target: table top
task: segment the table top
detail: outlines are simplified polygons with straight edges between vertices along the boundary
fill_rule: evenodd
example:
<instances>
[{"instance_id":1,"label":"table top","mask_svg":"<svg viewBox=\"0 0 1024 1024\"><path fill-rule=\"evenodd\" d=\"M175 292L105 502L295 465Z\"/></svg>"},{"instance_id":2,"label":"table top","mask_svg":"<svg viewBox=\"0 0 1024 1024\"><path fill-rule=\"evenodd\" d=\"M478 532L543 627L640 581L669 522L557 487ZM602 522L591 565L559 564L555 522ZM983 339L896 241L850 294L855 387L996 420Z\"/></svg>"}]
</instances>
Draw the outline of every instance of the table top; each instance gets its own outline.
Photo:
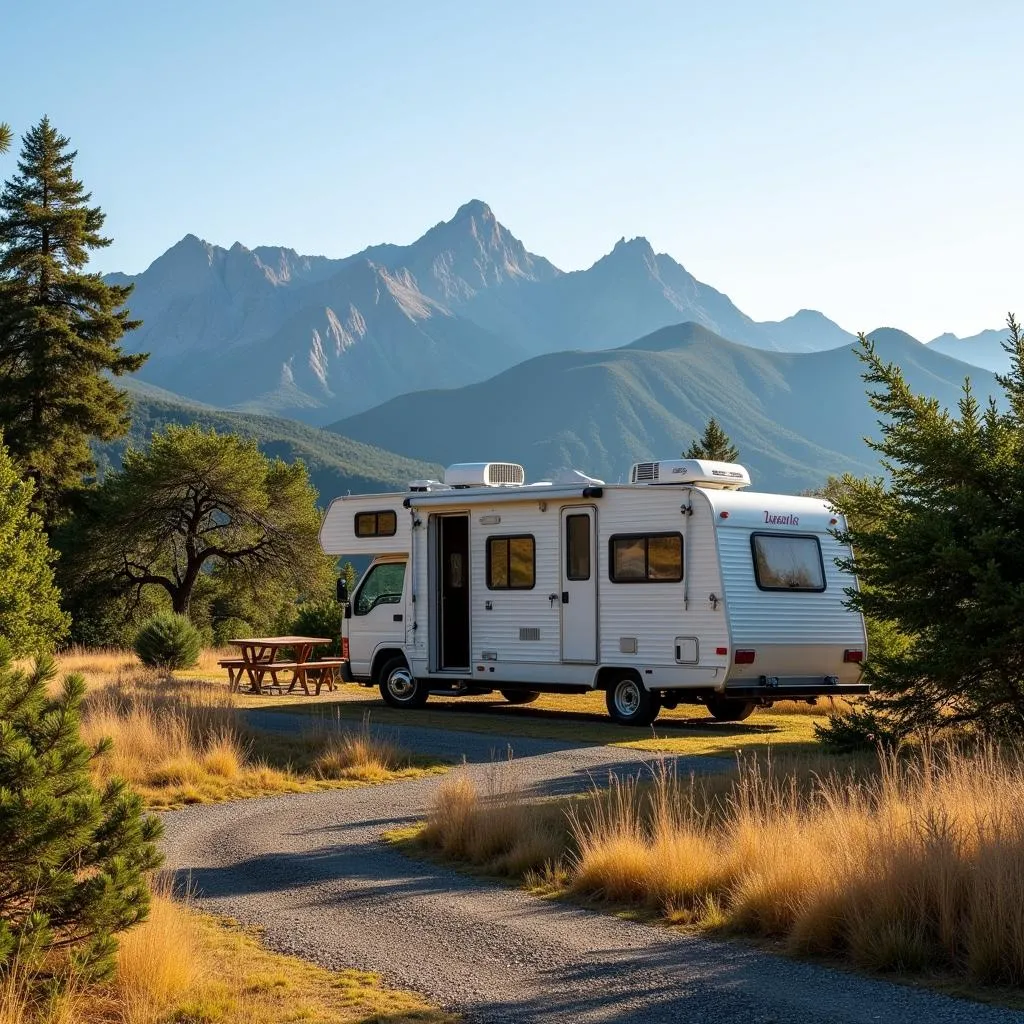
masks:
<instances>
[{"instance_id":1,"label":"table top","mask_svg":"<svg viewBox=\"0 0 1024 1024\"><path fill-rule=\"evenodd\" d=\"M230 639L228 643L239 646L259 645L264 646L296 646L304 644L310 645L329 644L335 642L331 638L296 636L277 636L275 637L264 637L237 639Z\"/></svg>"}]
</instances>

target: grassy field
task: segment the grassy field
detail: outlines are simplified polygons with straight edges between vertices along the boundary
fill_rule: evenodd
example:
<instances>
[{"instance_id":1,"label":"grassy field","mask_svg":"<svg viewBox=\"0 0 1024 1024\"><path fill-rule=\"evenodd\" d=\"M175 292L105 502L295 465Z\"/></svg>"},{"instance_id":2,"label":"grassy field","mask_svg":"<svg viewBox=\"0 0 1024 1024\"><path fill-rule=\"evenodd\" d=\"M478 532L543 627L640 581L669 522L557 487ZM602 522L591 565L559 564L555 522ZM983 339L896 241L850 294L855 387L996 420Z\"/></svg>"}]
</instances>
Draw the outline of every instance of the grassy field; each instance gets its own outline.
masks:
<instances>
[{"instance_id":1,"label":"grassy field","mask_svg":"<svg viewBox=\"0 0 1024 1024\"><path fill-rule=\"evenodd\" d=\"M547 895L575 898L684 927L746 934L769 940L792 954L842 958L866 969L1017 989L1024 985L1024 753L988 747L971 751L925 749L897 757L844 763L747 756L733 774L693 779L663 773L654 784L614 783L609 790L570 800L528 801L495 770L490 787L481 791L460 771L444 781L424 827L410 842L441 857L516 880Z\"/></svg>"},{"instance_id":2,"label":"grassy field","mask_svg":"<svg viewBox=\"0 0 1024 1024\"><path fill-rule=\"evenodd\" d=\"M261 946L258 936L230 922L199 914L165 896L156 895L149 920L121 937L116 974L110 983L85 989L72 983L63 995L47 1003L27 979L8 973L0 983L0 1024L280 1024L284 1022L322 1024L454 1024L455 1019L411 993L386 989L377 976L359 971L327 971L297 958L274 953Z\"/></svg>"},{"instance_id":3,"label":"grassy field","mask_svg":"<svg viewBox=\"0 0 1024 1024\"><path fill-rule=\"evenodd\" d=\"M431 697L425 709L396 710L384 704L376 690L345 684L338 690L316 696L239 693L236 698L238 705L320 716L331 713L343 721L356 721L369 712L376 723L397 726L406 725L590 743L610 744L654 751L733 757L737 751L770 746L778 753L811 753L820 749L814 734L814 723L824 722L830 710L848 708L844 700L824 700L813 706L803 702L779 702L771 708L758 710L742 723L717 723L701 705L684 705L672 710L664 709L652 727L644 729L619 726L608 719L603 693L569 694L541 694L534 704L511 706L498 694L470 697ZM176 674L179 678L211 681L226 686L228 675L215 664L225 653L210 650L195 669Z\"/></svg>"},{"instance_id":4,"label":"grassy field","mask_svg":"<svg viewBox=\"0 0 1024 1024\"><path fill-rule=\"evenodd\" d=\"M224 683L164 677L143 667L130 653L76 651L59 658L60 674L78 672L85 677L89 688L82 712L82 736L90 744L106 736L113 740L112 750L97 761L94 769L100 780L115 776L129 781L151 808L172 808L188 804L385 782L445 771L447 765L403 749L366 716L341 720L329 713L310 720L306 729L294 736L262 732L246 726L237 702Z\"/></svg>"}]
</instances>

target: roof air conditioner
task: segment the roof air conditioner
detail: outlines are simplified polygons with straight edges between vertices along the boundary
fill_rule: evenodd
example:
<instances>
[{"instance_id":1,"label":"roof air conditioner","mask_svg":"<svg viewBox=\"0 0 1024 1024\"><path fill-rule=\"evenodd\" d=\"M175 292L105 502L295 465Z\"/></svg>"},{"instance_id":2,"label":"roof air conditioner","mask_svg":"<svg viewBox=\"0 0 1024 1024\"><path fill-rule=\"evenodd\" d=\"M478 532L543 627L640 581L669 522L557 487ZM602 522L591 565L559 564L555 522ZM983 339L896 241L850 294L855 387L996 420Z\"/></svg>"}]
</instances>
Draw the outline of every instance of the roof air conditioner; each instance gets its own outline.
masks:
<instances>
[{"instance_id":1,"label":"roof air conditioner","mask_svg":"<svg viewBox=\"0 0 1024 1024\"><path fill-rule=\"evenodd\" d=\"M525 482L525 470L521 465L503 462L486 462L484 463L466 463L452 465L445 470L444 481L447 486L457 488L516 486L522 486Z\"/></svg>"},{"instance_id":2,"label":"roof air conditioner","mask_svg":"<svg viewBox=\"0 0 1024 1024\"><path fill-rule=\"evenodd\" d=\"M739 464L699 459L675 459L633 464L629 480L634 484L657 485L679 484L696 485L712 489L736 490L749 486L751 482L748 471Z\"/></svg>"}]
</instances>

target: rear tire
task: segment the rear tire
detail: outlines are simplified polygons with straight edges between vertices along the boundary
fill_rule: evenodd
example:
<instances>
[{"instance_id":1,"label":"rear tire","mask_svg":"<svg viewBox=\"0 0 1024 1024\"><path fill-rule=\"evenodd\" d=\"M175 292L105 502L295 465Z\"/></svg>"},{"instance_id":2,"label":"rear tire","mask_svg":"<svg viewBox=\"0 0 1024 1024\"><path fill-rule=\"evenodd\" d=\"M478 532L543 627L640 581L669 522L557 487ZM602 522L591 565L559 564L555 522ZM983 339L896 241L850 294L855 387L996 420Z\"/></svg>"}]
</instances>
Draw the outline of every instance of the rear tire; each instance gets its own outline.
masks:
<instances>
[{"instance_id":1,"label":"rear tire","mask_svg":"<svg viewBox=\"0 0 1024 1024\"><path fill-rule=\"evenodd\" d=\"M412 674L405 660L398 656L387 661L382 667L379 674L379 690L384 701L393 708L418 708L424 706L429 696L429 691L425 680L418 680Z\"/></svg>"},{"instance_id":2,"label":"rear tire","mask_svg":"<svg viewBox=\"0 0 1024 1024\"><path fill-rule=\"evenodd\" d=\"M634 726L650 726L657 717L661 707L660 694L645 689L639 677L627 671L615 678L606 691L606 702L609 715L618 724Z\"/></svg>"},{"instance_id":3,"label":"rear tire","mask_svg":"<svg viewBox=\"0 0 1024 1024\"><path fill-rule=\"evenodd\" d=\"M733 700L719 696L713 696L705 699L705 703L712 717L721 722L739 722L749 718L757 705L753 702L746 702L739 700Z\"/></svg>"},{"instance_id":4,"label":"rear tire","mask_svg":"<svg viewBox=\"0 0 1024 1024\"><path fill-rule=\"evenodd\" d=\"M500 690L502 696L509 704L516 705L523 705L531 703L537 700L540 695L538 691L520 690Z\"/></svg>"}]
</instances>

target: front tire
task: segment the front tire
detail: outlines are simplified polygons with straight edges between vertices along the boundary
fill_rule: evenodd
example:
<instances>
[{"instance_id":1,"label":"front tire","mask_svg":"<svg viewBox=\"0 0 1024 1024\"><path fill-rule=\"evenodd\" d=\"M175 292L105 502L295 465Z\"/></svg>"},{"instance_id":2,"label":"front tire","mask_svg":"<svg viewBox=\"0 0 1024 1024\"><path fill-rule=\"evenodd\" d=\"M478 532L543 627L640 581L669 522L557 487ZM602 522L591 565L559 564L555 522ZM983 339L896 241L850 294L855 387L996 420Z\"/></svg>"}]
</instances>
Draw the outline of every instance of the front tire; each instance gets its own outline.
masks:
<instances>
[{"instance_id":1,"label":"front tire","mask_svg":"<svg viewBox=\"0 0 1024 1024\"><path fill-rule=\"evenodd\" d=\"M718 696L710 696L705 699L705 703L712 717L721 722L740 722L750 717L756 706L754 702L746 702L739 700L733 700Z\"/></svg>"},{"instance_id":2,"label":"front tire","mask_svg":"<svg viewBox=\"0 0 1024 1024\"><path fill-rule=\"evenodd\" d=\"M520 690L500 690L502 696L509 704L516 705L523 705L531 703L537 700L540 695L538 691Z\"/></svg>"},{"instance_id":3,"label":"front tire","mask_svg":"<svg viewBox=\"0 0 1024 1024\"><path fill-rule=\"evenodd\" d=\"M650 726L657 717L661 707L660 695L646 689L637 675L625 674L611 683L606 692L606 702L609 715L618 724L634 726Z\"/></svg>"},{"instance_id":4,"label":"front tire","mask_svg":"<svg viewBox=\"0 0 1024 1024\"><path fill-rule=\"evenodd\" d=\"M379 675L379 688L382 699L390 706L397 708L418 708L424 706L430 694L425 680L418 680L412 674L404 658L397 657L389 660L383 665Z\"/></svg>"}]
</instances>

